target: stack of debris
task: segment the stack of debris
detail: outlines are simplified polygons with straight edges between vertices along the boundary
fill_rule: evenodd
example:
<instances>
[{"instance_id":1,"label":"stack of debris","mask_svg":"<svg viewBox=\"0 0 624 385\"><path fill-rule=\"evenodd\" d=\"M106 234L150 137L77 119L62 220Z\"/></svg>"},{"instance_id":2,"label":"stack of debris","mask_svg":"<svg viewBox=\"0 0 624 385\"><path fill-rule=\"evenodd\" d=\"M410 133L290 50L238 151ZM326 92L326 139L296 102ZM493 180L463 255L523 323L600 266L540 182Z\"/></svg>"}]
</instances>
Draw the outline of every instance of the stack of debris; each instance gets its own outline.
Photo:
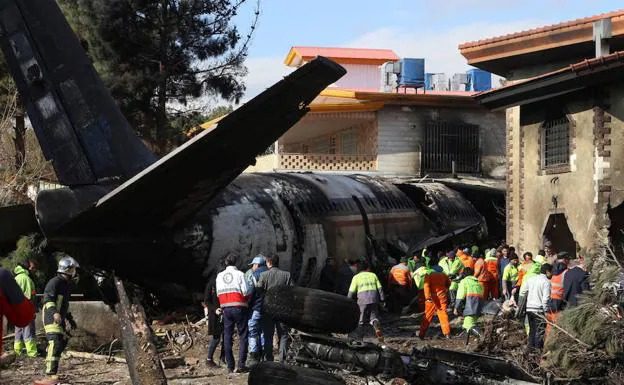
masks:
<instances>
[{"instance_id":1,"label":"stack of debris","mask_svg":"<svg viewBox=\"0 0 624 385\"><path fill-rule=\"evenodd\" d=\"M593 290L583 295L578 305L563 311L555 327L547 338L545 348L546 354L541 366L558 377L592 379L600 383L617 384L624 384L624 270L608 246L592 258L593 262L587 267L591 274Z\"/></svg>"}]
</instances>

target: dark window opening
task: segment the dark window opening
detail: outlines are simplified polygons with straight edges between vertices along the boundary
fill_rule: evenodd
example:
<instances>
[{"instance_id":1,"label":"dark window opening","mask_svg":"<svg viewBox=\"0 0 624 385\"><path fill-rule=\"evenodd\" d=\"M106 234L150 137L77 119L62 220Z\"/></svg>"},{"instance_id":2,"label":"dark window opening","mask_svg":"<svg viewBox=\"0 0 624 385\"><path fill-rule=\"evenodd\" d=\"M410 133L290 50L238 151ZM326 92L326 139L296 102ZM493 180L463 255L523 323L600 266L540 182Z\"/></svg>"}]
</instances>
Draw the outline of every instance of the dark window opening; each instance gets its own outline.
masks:
<instances>
[{"instance_id":1,"label":"dark window opening","mask_svg":"<svg viewBox=\"0 0 624 385\"><path fill-rule=\"evenodd\" d=\"M555 119L548 120L543 123L541 133L542 138L541 143L541 149L542 169L554 168L569 165L570 151L570 137L569 122L566 116L562 116Z\"/></svg>"},{"instance_id":2,"label":"dark window opening","mask_svg":"<svg viewBox=\"0 0 624 385\"><path fill-rule=\"evenodd\" d=\"M441 121L431 121L426 124L424 139L422 149L422 168L424 172L432 172L451 173L453 161L455 162L455 172L470 173L478 173L480 170L480 151L479 126L461 123L452 123Z\"/></svg>"}]
</instances>

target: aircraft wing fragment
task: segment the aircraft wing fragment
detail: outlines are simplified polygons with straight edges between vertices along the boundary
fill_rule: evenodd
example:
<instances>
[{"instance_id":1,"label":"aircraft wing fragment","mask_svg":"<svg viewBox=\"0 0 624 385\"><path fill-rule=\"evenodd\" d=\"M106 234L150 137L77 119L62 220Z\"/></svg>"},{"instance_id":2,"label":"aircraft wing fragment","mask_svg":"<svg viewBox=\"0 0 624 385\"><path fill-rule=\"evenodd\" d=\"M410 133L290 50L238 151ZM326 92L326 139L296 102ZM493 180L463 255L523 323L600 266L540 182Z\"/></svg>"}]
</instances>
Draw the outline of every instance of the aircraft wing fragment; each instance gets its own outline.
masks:
<instances>
[{"instance_id":1,"label":"aircraft wing fragment","mask_svg":"<svg viewBox=\"0 0 624 385\"><path fill-rule=\"evenodd\" d=\"M44 229L48 236L97 236L103 234L139 235L159 228L165 230L186 219L209 201L247 167L255 162L255 158L307 113L309 103L324 89L346 73L345 69L328 59L319 57L297 70L221 120L217 126L200 134L99 199L97 203L56 229ZM56 207L60 203L41 194L37 203L38 211L46 210L46 201L53 202Z\"/></svg>"}]
</instances>

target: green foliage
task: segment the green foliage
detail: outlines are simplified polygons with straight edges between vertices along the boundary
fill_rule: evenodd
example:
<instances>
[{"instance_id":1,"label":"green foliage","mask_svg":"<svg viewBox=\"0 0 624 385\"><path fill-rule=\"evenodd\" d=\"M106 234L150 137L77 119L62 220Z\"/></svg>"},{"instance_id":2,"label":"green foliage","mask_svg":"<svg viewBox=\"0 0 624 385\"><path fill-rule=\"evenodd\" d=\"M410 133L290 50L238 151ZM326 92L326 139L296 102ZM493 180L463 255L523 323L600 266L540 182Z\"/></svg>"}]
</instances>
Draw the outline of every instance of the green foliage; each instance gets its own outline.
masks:
<instances>
[{"instance_id":1,"label":"green foliage","mask_svg":"<svg viewBox=\"0 0 624 385\"><path fill-rule=\"evenodd\" d=\"M558 375L567 378L607 376L620 369L624 366L624 320L622 320L622 305L618 299L618 283L623 273L619 266L604 264L599 267L595 264L592 273L593 290L583 295L578 306L569 308L562 312L556 324L568 333L553 328L546 341L545 348L546 355L542 366Z\"/></svg>"},{"instance_id":2,"label":"green foliage","mask_svg":"<svg viewBox=\"0 0 624 385\"><path fill-rule=\"evenodd\" d=\"M250 35L243 39L232 21L244 0L58 0L70 23L83 42L97 69L130 122L144 138L154 143L161 149L178 133L179 124L170 122L171 116L167 105L175 102L185 106L190 99L206 95L212 95L236 102L241 98L245 89L242 78L246 73L244 65Z\"/></svg>"},{"instance_id":3,"label":"green foliage","mask_svg":"<svg viewBox=\"0 0 624 385\"><path fill-rule=\"evenodd\" d=\"M38 234L32 234L20 237L16 244L16 249L9 254L8 257L1 260L0 265L4 268L12 272L18 264L26 265L29 260L36 262L38 268L33 277L37 287L40 288L44 286L48 277L54 274L55 268L54 262L50 260L48 255L45 250L47 246L45 238Z\"/></svg>"}]
</instances>

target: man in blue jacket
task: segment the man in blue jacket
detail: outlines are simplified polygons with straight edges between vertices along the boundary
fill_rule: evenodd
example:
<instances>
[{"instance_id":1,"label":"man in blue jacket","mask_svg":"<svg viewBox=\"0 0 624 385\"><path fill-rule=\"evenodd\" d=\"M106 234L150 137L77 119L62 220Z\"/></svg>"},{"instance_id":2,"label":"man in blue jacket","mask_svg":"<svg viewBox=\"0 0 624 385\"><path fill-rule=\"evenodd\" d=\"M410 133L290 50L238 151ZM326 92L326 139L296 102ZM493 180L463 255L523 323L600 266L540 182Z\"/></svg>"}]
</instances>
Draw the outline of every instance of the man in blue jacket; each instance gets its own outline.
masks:
<instances>
[{"instance_id":1,"label":"man in blue jacket","mask_svg":"<svg viewBox=\"0 0 624 385\"><path fill-rule=\"evenodd\" d=\"M250 316L248 323L248 341L249 353L246 367L251 368L259 363L262 353L262 348L265 343L272 343L272 341L263 341L262 326L262 315L263 295L256 287L263 272L267 271L265 258L262 254L258 254L250 264L251 268L245 274L248 284L252 291L251 297L249 302Z\"/></svg>"}]
</instances>

